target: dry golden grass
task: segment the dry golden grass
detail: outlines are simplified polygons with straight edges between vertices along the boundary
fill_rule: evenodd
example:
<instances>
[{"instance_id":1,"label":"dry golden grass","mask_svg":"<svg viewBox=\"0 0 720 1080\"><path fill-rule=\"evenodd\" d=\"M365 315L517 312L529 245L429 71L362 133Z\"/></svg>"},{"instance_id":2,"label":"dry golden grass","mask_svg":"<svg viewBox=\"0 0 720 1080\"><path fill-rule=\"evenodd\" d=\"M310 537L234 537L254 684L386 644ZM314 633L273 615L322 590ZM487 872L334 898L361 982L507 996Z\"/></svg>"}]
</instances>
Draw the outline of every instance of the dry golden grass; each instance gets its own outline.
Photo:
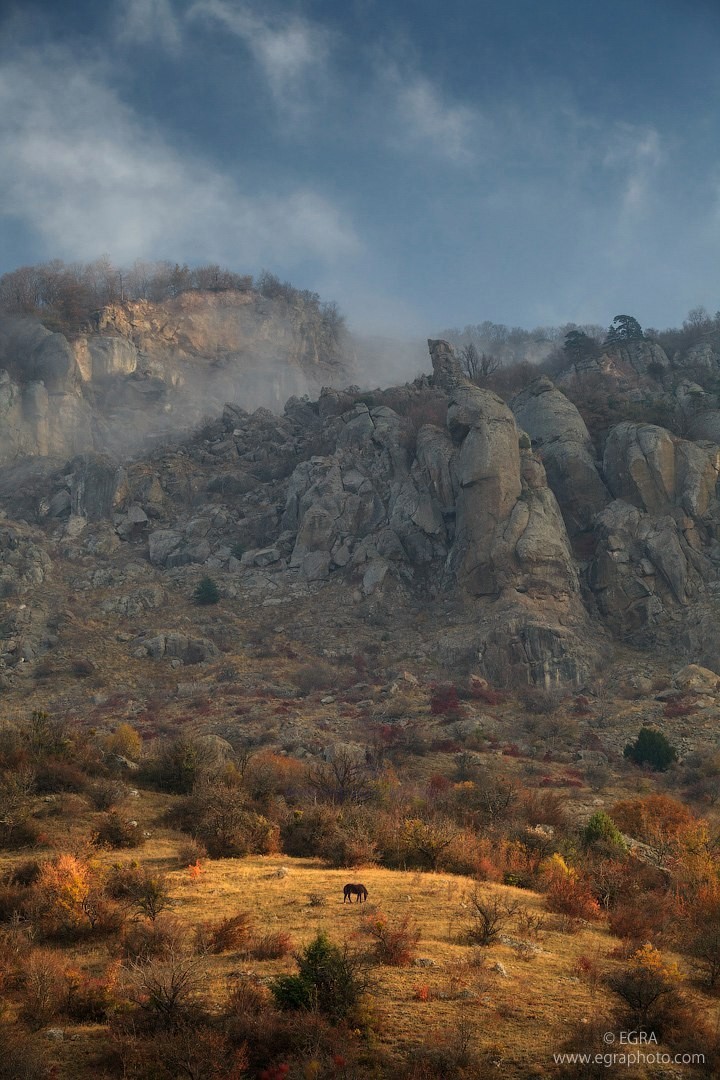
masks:
<instances>
[{"instance_id":1,"label":"dry golden grass","mask_svg":"<svg viewBox=\"0 0 720 1080\"><path fill-rule=\"evenodd\" d=\"M399 1053L428 1039L447 1037L464 1017L477 1030L473 1040L479 1051L496 1055L505 1076L527 1076L530 1066L541 1068L572 1028L588 1021L597 1009L590 987L576 978L573 968L579 956L606 956L614 944L603 928L587 927L574 935L545 931L539 944L541 951L530 960L522 959L514 947L501 943L482 950L461 943L463 926L468 923L464 901L476 884L469 879L441 874L391 871L373 867L350 871L328 869L316 861L275 856L206 862L204 872L194 881L188 871L170 871L175 914L190 925L212 921L243 911L251 913L260 928L288 932L300 948L322 929L333 940L362 948L369 944L362 930L365 917L381 910L392 920L409 914L421 930L417 956L432 962L432 967L377 968L378 985L372 1004L381 1043ZM231 953L207 958L210 996L220 1005L232 976L240 971L267 977L295 969L292 959L261 962ZM544 899L536 894L484 883L480 890L507 895L538 915L544 913ZM368 904L343 904L342 887L347 880L362 880L369 892ZM155 846L153 862L169 865L171 854L166 843ZM497 960L507 969L507 979L490 969ZM310 906L310 893L326 898L323 906ZM487 960L484 968L472 964L481 955ZM427 986L429 1001L417 1000ZM518 930L513 926L506 931L517 938Z\"/></svg>"}]
</instances>

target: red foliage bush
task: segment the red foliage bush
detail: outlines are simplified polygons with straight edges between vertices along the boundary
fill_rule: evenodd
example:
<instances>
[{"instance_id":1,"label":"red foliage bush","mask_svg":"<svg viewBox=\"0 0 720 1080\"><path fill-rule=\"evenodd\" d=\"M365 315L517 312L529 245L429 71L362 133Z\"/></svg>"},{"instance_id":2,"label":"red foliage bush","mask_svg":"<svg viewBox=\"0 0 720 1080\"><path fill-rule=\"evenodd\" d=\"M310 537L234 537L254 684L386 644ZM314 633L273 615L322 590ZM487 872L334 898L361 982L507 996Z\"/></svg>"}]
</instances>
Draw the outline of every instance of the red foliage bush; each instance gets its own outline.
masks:
<instances>
[{"instance_id":1,"label":"red foliage bush","mask_svg":"<svg viewBox=\"0 0 720 1080\"><path fill-rule=\"evenodd\" d=\"M600 912L600 907L591 890L589 883L583 879L570 874L556 874L552 880L547 895L547 905L549 910L555 913L581 919L590 920L598 919Z\"/></svg>"},{"instance_id":2,"label":"red foliage bush","mask_svg":"<svg viewBox=\"0 0 720 1080\"><path fill-rule=\"evenodd\" d=\"M430 700L430 707L432 715L439 715L458 714L460 709L460 705L457 688L450 683L449 685L439 685L432 688Z\"/></svg>"}]
</instances>

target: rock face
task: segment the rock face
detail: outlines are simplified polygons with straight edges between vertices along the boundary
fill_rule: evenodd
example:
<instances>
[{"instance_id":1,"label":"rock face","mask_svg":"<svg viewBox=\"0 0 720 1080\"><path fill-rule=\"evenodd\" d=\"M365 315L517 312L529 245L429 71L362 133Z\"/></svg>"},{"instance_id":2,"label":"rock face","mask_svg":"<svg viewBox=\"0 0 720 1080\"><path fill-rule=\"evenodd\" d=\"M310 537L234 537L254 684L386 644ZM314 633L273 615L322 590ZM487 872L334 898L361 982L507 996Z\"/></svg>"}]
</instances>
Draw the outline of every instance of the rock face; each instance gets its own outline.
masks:
<instances>
[{"instance_id":1,"label":"rock face","mask_svg":"<svg viewBox=\"0 0 720 1080\"><path fill-rule=\"evenodd\" d=\"M59 588L44 589L56 559L74 575L72 586L109 621L133 620L132 630L120 626L130 661L163 660L175 667L212 660L233 643L215 626L171 622L178 587L188 596L202 573L218 577L223 604L239 603L269 607L317 597L391 630L420 612L428 618L433 653L450 667L466 663L496 685L581 686L601 659L611 635L644 647L672 646L685 660L717 667L720 584L720 444L680 437L657 425L624 420L608 430L600 463L578 410L548 378L535 379L507 405L495 392L469 384L448 342L430 341L433 374L385 391L325 389L318 398L291 396L282 414L229 402L196 434L119 467L113 458L84 446L51 458L25 458L0 472L0 544L0 591L7 599L0 613L0 670L17 672L58 640L45 599ZM103 326L102 339L73 344L74 369L65 350L38 326L21 323L12 340L48 361L43 374L52 381L50 356L67 365L65 391L49 393L43 381L24 384L12 363L0 384L0 405L9 421L0 431L2 445L22 446L32 420L36 449L53 447L55 417L72 408L84 416L92 394L114 409L128 409L132 395L144 394L159 414L174 400L160 362L148 376L144 368L150 331L126 314ZM652 363L664 379L661 359L644 347L608 359L637 390ZM714 395L683 376L677 395L688 428L716 406ZM198 311L186 319L182 349L196 347L201 331ZM133 621L161 608L164 627L138 635ZM180 332L175 324L166 330L175 347ZM230 333L231 312L218 323ZM0 339L0 357L7 358L7 339Z\"/></svg>"},{"instance_id":2,"label":"rock face","mask_svg":"<svg viewBox=\"0 0 720 1080\"><path fill-rule=\"evenodd\" d=\"M514 398L511 405L517 423L530 437L533 449L541 453L549 484L561 507L568 529L573 533L584 531L590 527L595 516L609 502L610 496L596 466L594 449L586 426L576 407L546 376L542 376Z\"/></svg>"},{"instance_id":3,"label":"rock face","mask_svg":"<svg viewBox=\"0 0 720 1080\"><path fill-rule=\"evenodd\" d=\"M261 405L280 411L286 399L348 378L350 362L316 310L271 300L254 293L229 291L220 293L186 293L160 304L142 301L110 306L99 313L94 329L87 328L70 341L61 333L51 333L36 317L0 317L0 467L21 455L70 456L95 450L123 456L136 451L142 441L189 429L208 415L217 415L228 399L252 408Z\"/></svg>"},{"instance_id":4,"label":"rock face","mask_svg":"<svg viewBox=\"0 0 720 1080\"><path fill-rule=\"evenodd\" d=\"M611 431L606 444L604 466L607 485L616 499L596 519L598 545L589 580L602 614L615 630L626 633L655 625L667 608L685 607L716 580L720 561L720 505L717 498L717 485L720 474L720 446L683 440L656 426L622 422Z\"/></svg>"}]
</instances>

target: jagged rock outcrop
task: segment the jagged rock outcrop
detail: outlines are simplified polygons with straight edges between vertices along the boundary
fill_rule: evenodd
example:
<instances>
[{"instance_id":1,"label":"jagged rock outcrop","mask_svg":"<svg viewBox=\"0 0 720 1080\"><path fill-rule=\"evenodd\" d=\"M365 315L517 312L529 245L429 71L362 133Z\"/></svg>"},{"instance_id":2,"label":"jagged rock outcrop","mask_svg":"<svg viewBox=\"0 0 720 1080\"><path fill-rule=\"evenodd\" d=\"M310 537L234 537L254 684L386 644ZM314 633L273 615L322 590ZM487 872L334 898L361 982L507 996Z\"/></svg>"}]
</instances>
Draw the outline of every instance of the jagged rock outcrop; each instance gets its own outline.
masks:
<instances>
[{"instance_id":1,"label":"jagged rock outcrop","mask_svg":"<svg viewBox=\"0 0 720 1080\"><path fill-rule=\"evenodd\" d=\"M549 484L561 507L566 524L572 533L589 529L595 516L611 499L596 466L594 449L587 427L576 407L546 376L542 376L514 398L511 407L518 425L529 435L533 448L541 454Z\"/></svg>"},{"instance_id":2,"label":"jagged rock outcrop","mask_svg":"<svg viewBox=\"0 0 720 1080\"><path fill-rule=\"evenodd\" d=\"M602 614L617 633L641 632L658 624L664 611L685 607L704 593L708 584L716 580L720 563L720 504L717 497L717 485L720 474L720 446L708 443L697 444L680 438L657 426L622 422L611 431L606 444L604 467L607 484L616 499L596 519L598 546L588 579Z\"/></svg>"},{"instance_id":3,"label":"jagged rock outcrop","mask_svg":"<svg viewBox=\"0 0 720 1080\"><path fill-rule=\"evenodd\" d=\"M720 446L709 443L700 444L681 439L657 425L622 422L612 429L606 443L604 459L604 471L608 486L615 498L621 498L650 513L660 513L671 507L678 507L695 518L716 520L716 488L720 471Z\"/></svg>"}]
</instances>

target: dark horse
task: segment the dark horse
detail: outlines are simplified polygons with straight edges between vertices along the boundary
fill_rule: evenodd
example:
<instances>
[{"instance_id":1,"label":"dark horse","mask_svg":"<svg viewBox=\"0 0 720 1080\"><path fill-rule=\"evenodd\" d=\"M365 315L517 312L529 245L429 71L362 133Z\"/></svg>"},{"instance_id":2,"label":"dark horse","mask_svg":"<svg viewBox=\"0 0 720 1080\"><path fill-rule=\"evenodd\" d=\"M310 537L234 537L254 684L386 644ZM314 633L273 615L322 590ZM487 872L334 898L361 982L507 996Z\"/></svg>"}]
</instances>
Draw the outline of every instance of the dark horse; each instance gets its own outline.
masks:
<instances>
[{"instance_id":1,"label":"dark horse","mask_svg":"<svg viewBox=\"0 0 720 1080\"><path fill-rule=\"evenodd\" d=\"M368 892L366 888L363 884L354 884L350 883L345 885L343 890L344 896L344 903L349 900L351 904L353 895L357 896L357 901L358 903L367 901Z\"/></svg>"}]
</instances>

